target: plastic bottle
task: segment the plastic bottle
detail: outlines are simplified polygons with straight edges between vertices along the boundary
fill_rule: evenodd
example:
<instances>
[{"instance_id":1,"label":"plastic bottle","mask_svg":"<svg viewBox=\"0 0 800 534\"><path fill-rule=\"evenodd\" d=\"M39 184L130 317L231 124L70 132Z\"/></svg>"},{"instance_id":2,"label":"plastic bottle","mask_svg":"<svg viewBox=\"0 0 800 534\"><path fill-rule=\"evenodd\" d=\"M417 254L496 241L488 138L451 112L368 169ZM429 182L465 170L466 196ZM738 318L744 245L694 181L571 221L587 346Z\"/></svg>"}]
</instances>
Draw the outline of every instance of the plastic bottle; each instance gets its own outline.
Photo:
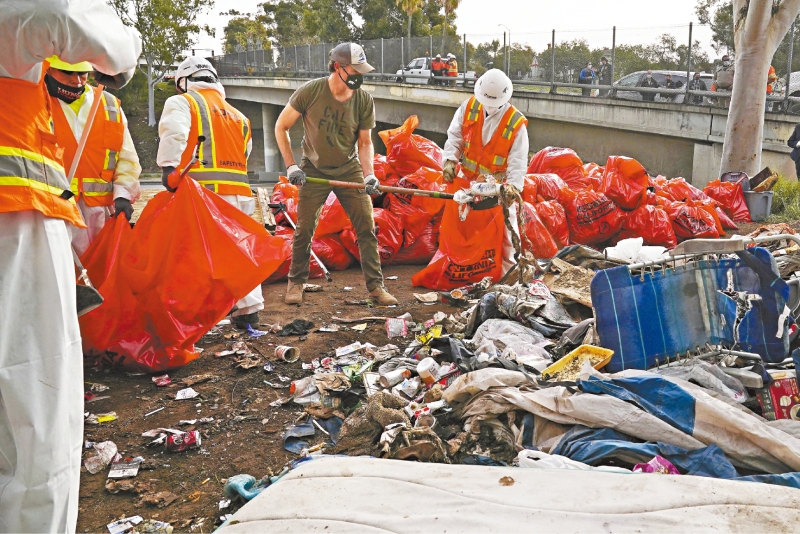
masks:
<instances>
[{"instance_id":1,"label":"plastic bottle","mask_svg":"<svg viewBox=\"0 0 800 534\"><path fill-rule=\"evenodd\" d=\"M434 383L440 367L434 359L430 357L426 357L417 364L417 373L425 384L430 385Z\"/></svg>"},{"instance_id":2,"label":"plastic bottle","mask_svg":"<svg viewBox=\"0 0 800 534\"><path fill-rule=\"evenodd\" d=\"M310 376L299 380L292 381L289 388L289 393L296 398L312 394L318 392L316 385L314 376Z\"/></svg>"}]
</instances>

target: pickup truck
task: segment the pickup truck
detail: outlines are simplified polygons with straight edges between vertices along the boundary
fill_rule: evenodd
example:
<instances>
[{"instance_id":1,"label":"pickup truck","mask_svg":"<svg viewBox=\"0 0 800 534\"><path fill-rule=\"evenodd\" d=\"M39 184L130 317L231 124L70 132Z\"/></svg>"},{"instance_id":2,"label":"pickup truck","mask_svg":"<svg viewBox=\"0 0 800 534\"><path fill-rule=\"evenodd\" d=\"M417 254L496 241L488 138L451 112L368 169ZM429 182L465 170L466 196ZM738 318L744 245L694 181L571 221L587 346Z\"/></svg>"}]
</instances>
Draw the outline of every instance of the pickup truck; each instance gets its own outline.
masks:
<instances>
[{"instance_id":1,"label":"pickup truck","mask_svg":"<svg viewBox=\"0 0 800 534\"><path fill-rule=\"evenodd\" d=\"M404 82L412 84L423 84L434 85L433 74L431 68L431 59L427 57L422 57L414 59L401 69L396 72L396 82ZM473 86L477 78L476 71L466 71L466 86ZM461 71L456 79L456 85L460 86L464 85L464 73Z\"/></svg>"}]
</instances>

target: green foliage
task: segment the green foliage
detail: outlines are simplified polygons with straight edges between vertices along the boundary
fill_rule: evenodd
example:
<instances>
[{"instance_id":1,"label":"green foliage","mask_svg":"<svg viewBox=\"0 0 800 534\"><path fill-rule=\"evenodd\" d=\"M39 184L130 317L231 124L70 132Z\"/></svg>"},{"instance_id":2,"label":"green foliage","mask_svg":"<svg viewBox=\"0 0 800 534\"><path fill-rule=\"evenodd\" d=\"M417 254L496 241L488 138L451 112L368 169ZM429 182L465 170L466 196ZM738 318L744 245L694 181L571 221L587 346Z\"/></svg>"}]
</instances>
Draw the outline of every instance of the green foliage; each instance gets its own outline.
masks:
<instances>
[{"instance_id":1,"label":"green foliage","mask_svg":"<svg viewBox=\"0 0 800 534\"><path fill-rule=\"evenodd\" d=\"M270 42L268 38L267 17L265 13L258 13L254 15L249 13L243 14L235 10L221 13L222 16L233 16L228 22L224 29L223 44L223 50L226 54L245 50L266 49L270 49Z\"/></svg>"},{"instance_id":2,"label":"green foliage","mask_svg":"<svg viewBox=\"0 0 800 534\"><path fill-rule=\"evenodd\" d=\"M732 0L698 0L695 10L700 23L710 25L712 32L712 46L717 53L734 52L734 40L733 9Z\"/></svg>"},{"instance_id":3,"label":"green foliage","mask_svg":"<svg viewBox=\"0 0 800 534\"><path fill-rule=\"evenodd\" d=\"M795 221L800 220L800 182L781 177L774 187L773 190L772 217L770 217L770 222L776 222Z\"/></svg>"},{"instance_id":4,"label":"green foliage","mask_svg":"<svg viewBox=\"0 0 800 534\"><path fill-rule=\"evenodd\" d=\"M259 5L264 13L264 22L267 28L267 35L277 47L283 47L304 44L341 42L354 39L357 29L353 21L352 2L345 0L269 0Z\"/></svg>"},{"instance_id":5,"label":"green foliage","mask_svg":"<svg viewBox=\"0 0 800 534\"><path fill-rule=\"evenodd\" d=\"M213 30L208 27L201 27L197 22L198 15L214 6L214 0L108 0L109 5L113 8L125 24L134 28L139 32L142 40L142 56L153 73L150 83L155 83L162 78L173 63L181 59L182 52L190 48L201 30L213 36Z\"/></svg>"}]
</instances>

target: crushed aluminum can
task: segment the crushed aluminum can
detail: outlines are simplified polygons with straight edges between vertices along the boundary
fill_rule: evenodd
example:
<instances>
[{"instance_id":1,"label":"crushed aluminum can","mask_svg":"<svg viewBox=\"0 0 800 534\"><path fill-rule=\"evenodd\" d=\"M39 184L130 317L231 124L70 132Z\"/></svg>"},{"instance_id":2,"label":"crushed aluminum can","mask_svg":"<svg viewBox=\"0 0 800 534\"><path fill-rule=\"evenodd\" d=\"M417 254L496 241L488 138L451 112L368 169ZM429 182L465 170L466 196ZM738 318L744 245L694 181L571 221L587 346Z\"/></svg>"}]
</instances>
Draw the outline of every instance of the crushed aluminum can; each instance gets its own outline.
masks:
<instances>
[{"instance_id":1,"label":"crushed aluminum can","mask_svg":"<svg viewBox=\"0 0 800 534\"><path fill-rule=\"evenodd\" d=\"M157 387L163 387L167 386L171 384L171 380L168 374L164 374L164 375L152 377L152 380Z\"/></svg>"},{"instance_id":2,"label":"crushed aluminum can","mask_svg":"<svg viewBox=\"0 0 800 534\"><path fill-rule=\"evenodd\" d=\"M168 434L166 441L166 450L170 452L183 452L195 448L199 448L201 444L201 434L197 431L189 431L178 434Z\"/></svg>"}]
</instances>

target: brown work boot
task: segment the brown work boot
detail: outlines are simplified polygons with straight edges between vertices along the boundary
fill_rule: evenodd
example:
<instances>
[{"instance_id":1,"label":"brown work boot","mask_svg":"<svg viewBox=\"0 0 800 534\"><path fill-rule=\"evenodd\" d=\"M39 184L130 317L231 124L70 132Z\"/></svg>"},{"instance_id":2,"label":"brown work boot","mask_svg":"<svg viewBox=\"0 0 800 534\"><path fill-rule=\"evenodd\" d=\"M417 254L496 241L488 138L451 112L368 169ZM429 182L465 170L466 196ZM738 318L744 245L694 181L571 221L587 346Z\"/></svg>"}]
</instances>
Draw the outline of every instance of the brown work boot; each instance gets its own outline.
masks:
<instances>
[{"instance_id":1,"label":"brown work boot","mask_svg":"<svg viewBox=\"0 0 800 534\"><path fill-rule=\"evenodd\" d=\"M286 304L301 304L303 300L303 284L296 284L291 281L288 281L286 293L284 300Z\"/></svg>"},{"instance_id":2,"label":"brown work boot","mask_svg":"<svg viewBox=\"0 0 800 534\"><path fill-rule=\"evenodd\" d=\"M389 293L382 287L379 287L369 292L369 296L374 300L377 305L382 306L387 306L399 304L398 303L397 299Z\"/></svg>"}]
</instances>

